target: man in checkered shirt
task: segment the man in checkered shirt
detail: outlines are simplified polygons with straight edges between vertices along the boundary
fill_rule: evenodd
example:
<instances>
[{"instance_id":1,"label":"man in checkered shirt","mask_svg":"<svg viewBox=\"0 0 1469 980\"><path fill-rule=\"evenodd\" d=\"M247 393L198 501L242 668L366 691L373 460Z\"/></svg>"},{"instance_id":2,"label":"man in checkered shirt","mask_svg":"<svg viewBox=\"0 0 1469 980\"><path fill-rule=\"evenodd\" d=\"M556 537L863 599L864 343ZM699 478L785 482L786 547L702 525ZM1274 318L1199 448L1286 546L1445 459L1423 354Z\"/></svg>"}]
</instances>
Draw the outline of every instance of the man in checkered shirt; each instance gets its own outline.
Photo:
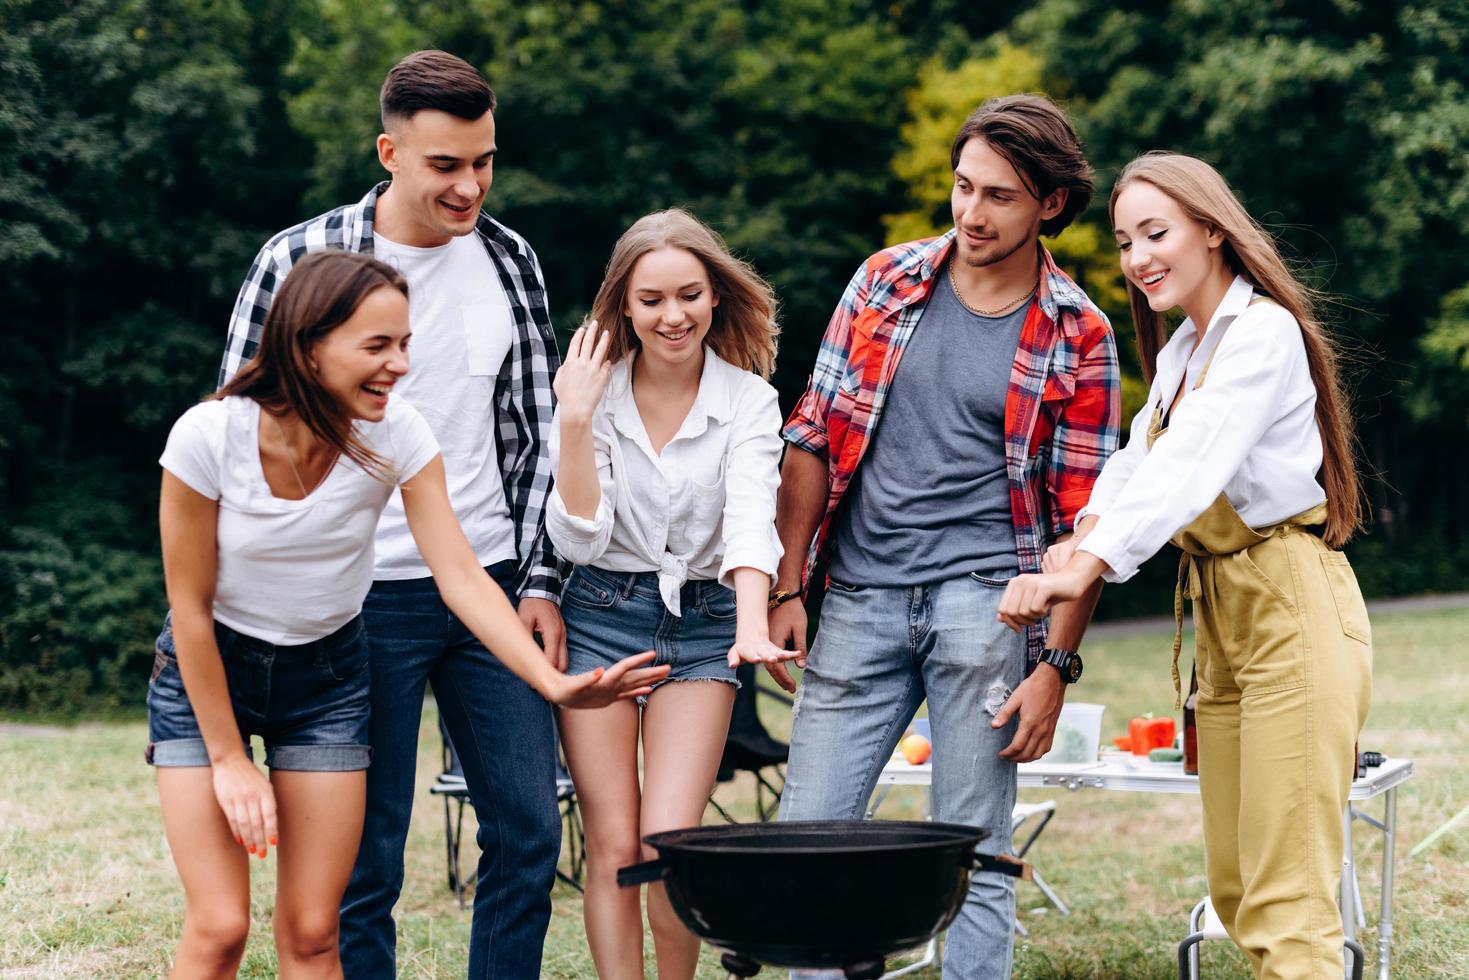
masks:
<instances>
[{"instance_id":1,"label":"man in checkered shirt","mask_svg":"<svg viewBox=\"0 0 1469 980\"><path fill-rule=\"evenodd\" d=\"M442 51L422 51L405 58L387 74L381 98L384 133L377 138L379 160L391 176L360 200L277 234L262 247L236 301L220 382L252 358L274 293L301 255L329 247L370 254L400 269L410 284L411 368L396 390L424 415L440 444L454 510L481 562L517 605L523 622L541 636L549 660L564 670L567 652L559 606L563 570L543 532L543 515L552 477L548 448L554 402L551 382L559 361L539 264L527 242L480 210L491 183L496 141L493 92L472 65ZM408 530L397 493L378 526L374 585L362 609L370 650L372 760L362 842L341 909L340 953L346 977L390 978L396 975L393 910L402 886L404 849L413 802L417 743L425 685L432 686L440 713L458 752L479 825L480 857L469 952L470 977L537 978L561 837L554 786L555 748L550 705L492 656L446 608Z\"/></svg>"}]
</instances>

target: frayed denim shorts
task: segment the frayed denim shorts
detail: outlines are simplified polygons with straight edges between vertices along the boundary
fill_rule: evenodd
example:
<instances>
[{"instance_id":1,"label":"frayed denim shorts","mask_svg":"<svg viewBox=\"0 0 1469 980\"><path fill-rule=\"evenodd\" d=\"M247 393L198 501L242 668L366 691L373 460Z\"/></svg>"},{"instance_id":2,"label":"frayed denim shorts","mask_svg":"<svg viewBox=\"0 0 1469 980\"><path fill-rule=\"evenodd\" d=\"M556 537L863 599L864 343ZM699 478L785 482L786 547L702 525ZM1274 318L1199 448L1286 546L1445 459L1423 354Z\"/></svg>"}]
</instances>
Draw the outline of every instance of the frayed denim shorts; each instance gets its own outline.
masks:
<instances>
[{"instance_id":1,"label":"frayed denim shorts","mask_svg":"<svg viewBox=\"0 0 1469 980\"><path fill-rule=\"evenodd\" d=\"M565 588L561 609L567 632L568 674L581 674L599 667L607 668L624 658L653 648L657 655L654 665L671 665L671 673L653 687L672 681L714 680L740 687L733 670L726 661L736 633L736 605L733 591L713 580L685 582L680 593L681 616L674 616L663 604L656 573L612 572L590 566L577 566Z\"/></svg>"},{"instance_id":2,"label":"frayed denim shorts","mask_svg":"<svg viewBox=\"0 0 1469 980\"><path fill-rule=\"evenodd\" d=\"M326 637L303 645L279 646L249 636L215 621L215 634L238 728L247 756L253 757L249 743L250 735L260 735L266 747L265 763L271 769L326 772L366 770L371 758L368 732L370 675L361 615ZM208 767L210 759L178 668L170 614L159 637L148 693L149 743L144 757L149 764L162 767Z\"/></svg>"}]
</instances>

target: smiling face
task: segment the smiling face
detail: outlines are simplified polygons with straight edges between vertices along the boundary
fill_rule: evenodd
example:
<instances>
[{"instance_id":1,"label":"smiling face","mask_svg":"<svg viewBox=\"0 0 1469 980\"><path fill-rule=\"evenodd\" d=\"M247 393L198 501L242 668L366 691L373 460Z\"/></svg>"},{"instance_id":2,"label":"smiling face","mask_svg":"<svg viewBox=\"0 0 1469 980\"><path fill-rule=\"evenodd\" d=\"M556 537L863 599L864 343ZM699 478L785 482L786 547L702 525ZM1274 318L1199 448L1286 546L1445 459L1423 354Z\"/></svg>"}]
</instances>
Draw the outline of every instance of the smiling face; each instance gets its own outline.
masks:
<instances>
[{"instance_id":1,"label":"smiling face","mask_svg":"<svg viewBox=\"0 0 1469 980\"><path fill-rule=\"evenodd\" d=\"M971 138L964 144L955 170L951 202L952 215L957 231L957 255L961 262L972 267L989 266L1002 261L1037 239L1041 222L1059 213L1066 199L1066 192L1059 190L1041 199L1035 198L1013 165L979 138Z\"/></svg>"},{"instance_id":2,"label":"smiling face","mask_svg":"<svg viewBox=\"0 0 1469 980\"><path fill-rule=\"evenodd\" d=\"M1114 231L1120 252L1121 269L1126 279L1144 294L1151 309L1160 313L1180 306L1187 312L1200 305L1197 297L1218 290L1221 280L1226 288L1231 277L1222 252L1223 233L1188 216L1176 200L1146 180L1133 180L1120 191L1113 206Z\"/></svg>"},{"instance_id":3,"label":"smiling face","mask_svg":"<svg viewBox=\"0 0 1469 980\"><path fill-rule=\"evenodd\" d=\"M383 419L392 387L408 371L409 309L407 297L397 289L383 286L369 292L350 317L317 342L312 349L311 360L321 387L336 400L349 417L374 422Z\"/></svg>"},{"instance_id":4,"label":"smiling face","mask_svg":"<svg viewBox=\"0 0 1469 980\"><path fill-rule=\"evenodd\" d=\"M497 135L492 111L474 120L466 120L440 110L424 109L407 118L392 118L388 133L378 136L379 161L392 174L393 222L391 237L400 244L431 248L472 232L492 180Z\"/></svg>"},{"instance_id":5,"label":"smiling face","mask_svg":"<svg viewBox=\"0 0 1469 980\"><path fill-rule=\"evenodd\" d=\"M648 252L639 258L629 273L625 310L645 357L669 366L685 364L699 356L713 320L713 312L720 299L713 291L705 265L692 253L684 249L666 247Z\"/></svg>"}]
</instances>

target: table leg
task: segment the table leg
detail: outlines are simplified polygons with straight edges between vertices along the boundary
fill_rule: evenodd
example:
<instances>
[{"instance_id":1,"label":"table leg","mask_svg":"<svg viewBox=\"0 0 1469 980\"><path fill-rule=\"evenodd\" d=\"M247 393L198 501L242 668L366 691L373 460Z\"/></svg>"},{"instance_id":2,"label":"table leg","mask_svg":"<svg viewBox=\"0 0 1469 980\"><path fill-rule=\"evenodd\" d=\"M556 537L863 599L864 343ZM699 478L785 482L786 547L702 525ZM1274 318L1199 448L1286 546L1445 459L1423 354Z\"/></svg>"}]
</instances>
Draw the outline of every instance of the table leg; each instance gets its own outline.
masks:
<instances>
[{"instance_id":1,"label":"table leg","mask_svg":"<svg viewBox=\"0 0 1469 980\"><path fill-rule=\"evenodd\" d=\"M867 819L872 819L892 788L891 784L883 784L878 788L871 801L866 811L865 815Z\"/></svg>"},{"instance_id":2,"label":"table leg","mask_svg":"<svg viewBox=\"0 0 1469 980\"><path fill-rule=\"evenodd\" d=\"M1378 980L1390 980L1390 951L1392 932L1392 920L1391 905L1393 894L1396 827L1396 805L1397 787L1387 789L1385 796L1384 817L1384 840L1380 906L1378 926Z\"/></svg>"}]
</instances>

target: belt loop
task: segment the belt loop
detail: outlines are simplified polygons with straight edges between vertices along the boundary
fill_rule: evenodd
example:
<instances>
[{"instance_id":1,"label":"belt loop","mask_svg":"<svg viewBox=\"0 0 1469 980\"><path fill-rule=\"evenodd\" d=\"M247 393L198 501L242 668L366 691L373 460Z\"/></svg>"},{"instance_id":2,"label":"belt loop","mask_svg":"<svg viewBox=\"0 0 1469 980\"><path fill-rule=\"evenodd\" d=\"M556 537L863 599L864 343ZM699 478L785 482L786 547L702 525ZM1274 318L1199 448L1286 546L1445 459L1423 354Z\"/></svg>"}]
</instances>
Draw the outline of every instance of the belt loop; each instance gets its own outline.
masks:
<instances>
[{"instance_id":1,"label":"belt loop","mask_svg":"<svg viewBox=\"0 0 1469 980\"><path fill-rule=\"evenodd\" d=\"M636 572L630 572L625 575L624 580L620 589L622 600L628 600L632 596L640 574Z\"/></svg>"}]
</instances>

